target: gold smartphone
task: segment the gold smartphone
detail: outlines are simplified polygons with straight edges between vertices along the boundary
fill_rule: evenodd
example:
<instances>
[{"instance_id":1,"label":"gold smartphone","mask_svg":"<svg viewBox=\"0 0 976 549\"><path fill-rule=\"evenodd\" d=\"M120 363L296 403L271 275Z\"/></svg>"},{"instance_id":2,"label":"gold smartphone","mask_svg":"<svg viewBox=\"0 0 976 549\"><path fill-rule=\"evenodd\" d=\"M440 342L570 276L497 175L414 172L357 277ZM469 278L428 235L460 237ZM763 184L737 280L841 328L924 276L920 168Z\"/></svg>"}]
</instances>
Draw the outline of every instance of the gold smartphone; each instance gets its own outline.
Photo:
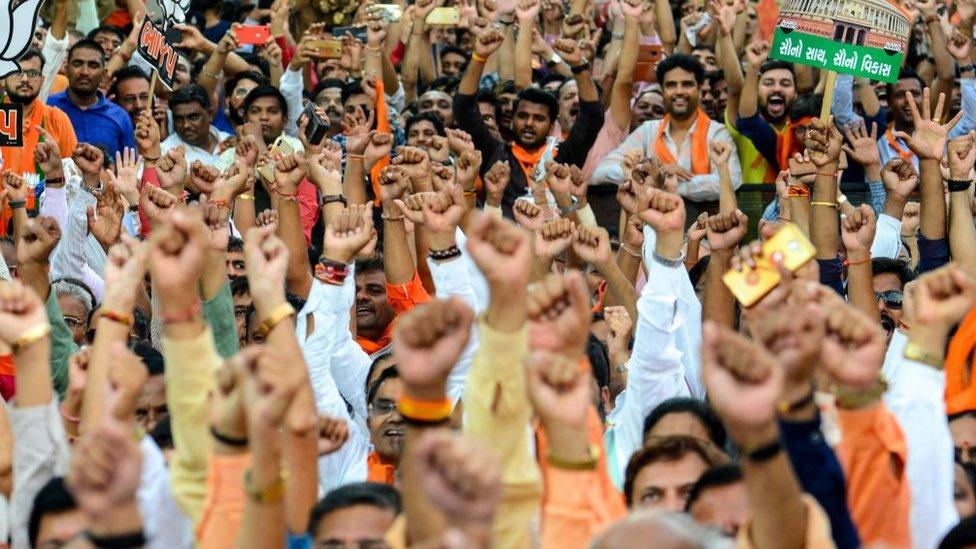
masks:
<instances>
[{"instance_id":1,"label":"gold smartphone","mask_svg":"<svg viewBox=\"0 0 976 549\"><path fill-rule=\"evenodd\" d=\"M271 157L274 158L280 155L286 155L293 154L295 150L288 142L284 140L284 136L279 136L270 148ZM274 181L274 162L269 162L258 167L257 172L266 182L270 182Z\"/></svg>"},{"instance_id":2,"label":"gold smartphone","mask_svg":"<svg viewBox=\"0 0 976 549\"><path fill-rule=\"evenodd\" d=\"M426 24L431 25L452 26L456 26L460 19L459 11L457 7L437 7L439 8L434 8L425 20Z\"/></svg>"},{"instance_id":3,"label":"gold smartphone","mask_svg":"<svg viewBox=\"0 0 976 549\"><path fill-rule=\"evenodd\" d=\"M815 257L816 249L809 240L795 224L787 223L781 230L762 245L762 257L756 258L757 265L755 269L730 270L723 275L723 281L743 307L751 307L779 284L781 276L773 260L777 260L792 273Z\"/></svg>"},{"instance_id":4,"label":"gold smartphone","mask_svg":"<svg viewBox=\"0 0 976 549\"><path fill-rule=\"evenodd\" d=\"M402 7L396 4L375 4L369 7L370 14L379 11L383 11L383 16L387 21L394 22L399 21L402 16Z\"/></svg>"},{"instance_id":5,"label":"gold smartphone","mask_svg":"<svg viewBox=\"0 0 976 549\"><path fill-rule=\"evenodd\" d=\"M312 54L317 58L332 59L342 58L342 44L340 40L328 39L309 40L309 46L316 53Z\"/></svg>"}]
</instances>

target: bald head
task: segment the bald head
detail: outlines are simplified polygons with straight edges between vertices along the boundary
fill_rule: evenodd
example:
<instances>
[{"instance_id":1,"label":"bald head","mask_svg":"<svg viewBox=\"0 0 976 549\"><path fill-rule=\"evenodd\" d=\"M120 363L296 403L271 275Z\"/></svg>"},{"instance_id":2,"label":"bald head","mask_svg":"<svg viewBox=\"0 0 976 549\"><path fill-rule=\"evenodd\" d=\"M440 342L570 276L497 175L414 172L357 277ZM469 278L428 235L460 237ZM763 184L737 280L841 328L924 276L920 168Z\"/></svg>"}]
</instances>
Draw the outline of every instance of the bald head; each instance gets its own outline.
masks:
<instances>
[{"instance_id":1,"label":"bald head","mask_svg":"<svg viewBox=\"0 0 976 549\"><path fill-rule=\"evenodd\" d=\"M732 541L698 525L686 514L649 510L636 512L613 524L591 544L594 549L643 549L650 545L662 549L697 549L730 548L734 546Z\"/></svg>"}]
</instances>

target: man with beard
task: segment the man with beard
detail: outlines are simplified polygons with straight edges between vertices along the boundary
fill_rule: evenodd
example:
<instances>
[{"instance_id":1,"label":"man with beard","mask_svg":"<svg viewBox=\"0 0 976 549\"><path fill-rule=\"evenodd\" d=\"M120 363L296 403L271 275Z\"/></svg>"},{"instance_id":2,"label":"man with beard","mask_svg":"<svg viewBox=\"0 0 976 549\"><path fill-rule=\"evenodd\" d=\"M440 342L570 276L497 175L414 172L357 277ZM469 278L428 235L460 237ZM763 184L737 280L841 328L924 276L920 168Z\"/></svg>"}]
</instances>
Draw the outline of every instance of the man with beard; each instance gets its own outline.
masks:
<instances>
[{"instance_id":1,"label":"man with beard","mask_svg":"<svg viewBox=\"0 0 976 549\"><path fill-rule=\"evenodd\" d=\"M48 99L48 104L62 110L69 118L79 140L83 142L100 144L106 147L110 158L127 147L136 149L133 125L128 113L119 106L107 100L98 87L103 78L105 67L104 51L98 43L92 40L85 39L79 41L69 49L66 69L69 82L68 90L59 94L53 95ZM62 153L70 153L71 149L62 149Z\"/></svg>"},{"instance_id":2,"label":"man with beard","mask_svg":"<svg viewBox=\"0 0 976 549\"><path fill-rule=\"evenodd\" d=\"M778 171L788 169L788 159L804 149L802 141L795 139L792 124L805 125L809 120L790 120L790 109L796 97L795 78L792 65L782 61L768 60L769 46L765 43L753 43L746 50L747 64L744 83L738 103L738 116L736 120L736 128L759 152L765 160L769 169L761 182L768 183L774 181Z\"/></svg>"},{"instance_id":3,"label":"man with beard","mask_svg":"<svg viewBox=\"0 0 976 549\"><path fill-rule=\"evenodd\" d=\"M895 134L899 132L904 132L910 135L914 132L914 121L910 101L914 101L916 109L921 113L922 107L923 91L926 86L920 76L911 69L906 67L900 71L897 82L887 85L888 110L892 113L893 125L879 138L878 143L882 166L892 159L897 158L912 162L915 169L919 168L918 159L903 140Z\"/></svg>"},{"instance_id":4,"label":"man with beard","mask_svg":"<svg viewBox=\"0 0 976 549\"><path fill-rule=\"evenodd\" d=\"M129 114L134 125L138 115L149 106L149 98L150 78L141 67L131 65L121 69L115 73L115 79L107 94Z\"/></svg>"},{"instance_id":5,"label":"man with beard","mask_svg":"<svg viewBox=\"0 0 976 549\"><path fill-rule=\"evenodd\" d=\"M895 329L906 331L910 328L906 324L907 319L903 319L904 311L903 306L905 286L915 279L915 273L904 261L876 256L872 261L872 283L881 319L882 325L890 337Z\"/></svg>"},{"instance_id":6,"label":"man with beard","mask_svg":"<svg viewBox=\"0 0 976 549\"><path fill-rule=\"evenodd\" d=\"M19 174L35 174L37 169L34 157L34 150L41 137L40 126L49 134L44 139L54 138L62 154L70 156L78 144L71 122L66 114L58 108L46 105L37 98L43 83L44 58L38 50L30 49L19 59L20 71L12 73L4 79L4 84L7 101L22 106L23 145L19 147L0 147L4 168Z\"/></svg>"},{"instance_id":7,"label":"man with beard","mask_svg":"<svg viewBox=\"0 0 976 549\"><path fill-rule=\"evenodd\" d=\"M312 95L313 100L317 106L323 109L328 117L330 125L326 135L332 137L342 132L341 124L343 111L342 92L345 82L339 79L332 78L321 81L315 89Z\"/></svg>"},{"instance_id":8,"label":"man with beard","mask_svg":"<svg viewBox=\"0 0 976 549\"><path fill-rule=\"evenodd\" d=\"M475 51L465 73L454 101L454 118L462 129L471 135L475 146L483 155L481 170L482 176L499 160L509 163L511 176L502 201L503 211L510 216L512 206L517 198L526 194L529 189L528 181L538 181L545 177L545 164L550 161L582 167L604 121L603 110L596 87L590 75L590 64L583 60L582 51L575 41L562 39L553 46L572 68L579 93L579 113L566 139L560 143L549 136L559 112L559 103L550 93L534 88L526 88L519 92L514 107L513 126L514 140L507 143L493 137L484 122L479 109L477 99L478 86L486 61L502 44L503 36L497 29L487 29L475 40ZM559 204L560 208L572 210L574 204Z\"/></svg>"},{"instance_id":9,"label":"man with beard","mask_svg":"<svg viewBox=\"0 0 976 549\"><path fill-rule=\"evenodd\" d=\"M662 164L662 173L678 178L678 193L695 206L688 215L688 219L695 219L699 212L717 208L717 204L705 203L719 199L719 166L712 164L709 157L709 144L714 141L733 142L724 125L710 119L700 106L700 87L705 75L703 67L694 57L684 54L675 54L662 61L656 69L657 80L661 83L667 115L660 121L646 122L628 136L626 140L603 160L594 172L592 184L607 183L622 184L624 180L622 161L628 152L639 149L645 156L656 157ZM741 184L741 171L737 156L733 154L728 162L731 179L736 187Z\"/></svg>"}]
</instances>

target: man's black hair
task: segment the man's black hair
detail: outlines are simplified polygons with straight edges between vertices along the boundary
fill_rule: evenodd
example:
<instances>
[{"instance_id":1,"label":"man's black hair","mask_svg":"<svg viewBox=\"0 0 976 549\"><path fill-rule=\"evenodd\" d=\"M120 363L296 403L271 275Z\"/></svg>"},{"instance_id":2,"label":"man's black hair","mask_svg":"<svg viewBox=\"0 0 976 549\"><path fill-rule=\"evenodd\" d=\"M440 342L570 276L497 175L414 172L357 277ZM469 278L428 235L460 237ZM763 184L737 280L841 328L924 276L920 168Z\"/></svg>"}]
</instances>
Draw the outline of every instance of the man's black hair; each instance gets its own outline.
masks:
<instances>
[{"instance_id":1,"label":"man's black hair","mask_svg":"<svg viewBox=\"0 0 976 549\"><path fill-rule=\"evenodd\" d=\"M328 78L319 82L311 93L311 98L314 100L325 89L337 88L342 89L346 83L342 80L337 78Z\"/></svg>"},{"instance_id":2,"label":"man's black hair","mask_svg":"<svg viewBox=\"0 0 976 549\"><path fill-rule=\"evenodd\" d=\"M689 279L693 288L697 288L707 270L710 260L711 255L707 255L699 260L688 272Z\"/></svg>"},{"instance_id":3,"label":"man's black hair","mask_svg":"<svg viewBox=\"0 0 976 549\"><path fill-rule=\"evenodd\" d=\"M228 241L227 252L243 252L244 247L244 243L242 239L235 236L231 236Z\"/></svg>"},{"instance_id":4,"label":"man's black hair","mask_svg":"<svg viewBox=\"0 0 976 549\"><path fill-rule=\"evenodd\" d=\"M133 352L141 359L145 366L149 376L164 375L165 371L164 359L161 353L146 342L140 341L133 346Z\"/></svg>"},{"instance_id":5,"label":"man's black hair","mask_svg":"<svg viewBox=\"0 0 976 549\"><path fill-rule=\"evenodd\" d=\"M66 488L63 477L53 477L38 492L34 498L29 518L28 531L30 546L35 548L41 521L44 515L71 511L77 509L77 504L70 492Z\"/></svg>"},{"instance_id":6,"label":"man's black hair","mask_svg":"<svg viewBox=\"0 0 976 549\"><path fill-rule=\"evenodd\" d=\"M976 545L976 516L974 516L963 519L957 524L947 533L938 546L938 549L962 549L971 547Z\"/></svg>"},{"instance_id":7,"label":"man's black hair","mask_svg":"<svg viewBox=\"0 0 976 549\"><path fill-rule=\"evenodd\" d=\"M174 110L176 106L194 103L199 103L205 111L209 111L211 107L211 102L210 95L203 87L198 84L191 82L175 91L170 97L168 104L170 110Z\"/></svg>"},{"instance_id":8,"label":"man's black hair","mask_svg":"<svg viewBox=\"0 0 976 549\"><path fill-rule=\"evenodd\" d=\"M490 104L493 108L496 119L499 117L499 102L497 96L489 90L483 89L479 89L476 98L477 103L485 103Z\"/></svg>"},{"instance_id":9,"label":"man's black hair","mask_svg":"<svg viewBox=\"0 0 976 549\"><path fill-rule=\"evenodd\" d=\"M232 296L241 296L250 293L248 280L246 276L244 277L237 277L230 281L230 287Z\"/></svg>"},{"instance_id":10,"label":"man's black hair","mask_svg":"<svg viewBox=\"0 0 976 549\"><path fill-rule=\"evenodd\" d=\"M422 121L429 121L434 127L438 136L446 136L443 121L435 114L431 112L425 112L416 114L408 118L406 122L404 131L406 135L409 135L410 130L413 125Z\"/></svg>"},{"instance_id":11,"label":"man's black hair","mask_svg":"<svg viewBox=\"0 0 976 549\"><path fill-rule=\"evenodd\" d=\"M790 117L794 120L798 120L807 117L819 117L823 100L822 94L806 94L797 97L790 107Z\"/></svg>"},{"instance_id":12,"label":"man's black hair","mask_svg":"<svg viewBox=\"0 0 976 549\"><path fill-rule=\"evenodd\" d=\"M440 91L452 96L456 91L460 82L460 77L456 76L440 76L433 81L424 91Z\"/></svg>"},{"instance_id":13,"label":"man's black hair","mask_svg":"<svg viewBox=\"0 0 976 549\"><path fill-rule=\"evenodd\" d=\"M341 101L344 105L348 99L354 95L366 94L360 80L352 80L345 83L342 88Z\"/></svg>"},{"instance_id":14,"label":"man's black hair","mask_svg":"<svg viewBox=\"0 0 976 549\"><path fill-rule=\"evenodd\" d=\"M392 365L381 372L373 383L368 388L366 401L368 405L373 403L380 388L385 382L391 379L399 379L399 374L396 365Z\"/></svg>"},{"instance_id":15,"label":"man's black hair","mask_svg":"<svg viewBox=\"0 0 976 549\"><path fill-rule=\"evenodd\" d=\"M254 71L244 71L236 74L225 82L224 88L225 96L230 97L237 85L241 80L250 80L256 82L258 86L270 83L269 79L262 74Z\"/></svg>"},{"instance_id":16,"label":"man's black hair","mask_svg":"<svg viewBox=\"0 0 976 549\"><path fill-rule=\"evenodd\" d=\"M724 464L711 467L706 470L692 486L689 492L685 506L685 512L690 512L694 504L704 491L710 488L714 488L728 486L743 481L743 474L741 469L738 465L732 464Z\"/></svg>"},{"instance_id":17,"label":"man's black hair","mask_svg":"<svg viewBox=\"0 0 976 549\"><path fill-rule=\"evenodd\" d=\"M601 341L590 331L587 341L586 353L590 363L592 375L593 375L599 388L603 388L609 386L610 378L610 367L607 346Z\"/></svg>"},{"instance_id":18,"label":"man's black hair","mask_svg":"<svg viewBox=\"0 0 976 549\"><path fill-rule=\"evenodd\" d=\"M543 88L547 85L553 82L559 82L560 84L559 88L561 88L564 83L569 79L562 75L557 73L549 73L543 77L538 86Z\"/></svg>"},{"instance_id":19,"label":"man's black hair","mask_svg":"<svg viewBox=\"0 0 976 549\"><path fill-rule=\"evenodd\" d=\"M645 420L642 433L645 439L650 432L665 416L676 413L689 413L695 416L705 427L711 442L719 448L725 448L727 437L725 429L718 417L707 403L699 399L687 397L673 397L662 402L649 413Z\"/></svg>"},{"instance_id":20,"label":"man's black hair","mask_svg":"<svg viewBox=\"0 0 976 549\"><path fill-rule=\"evenodd\" d=\"M916 279L916 274L905 261L901 260L882 257L872 258L871 264L873 276L889 273L898 277L903 287L908 283Z\"/></svg>"},{"instance_id":21,"label":"man's black hair","mask_svg":"<svg viewBox=\"0 0 976 549\"><path fill-rule=\"evenodd\" d=\"M906 65L900 69L896 83L887 83L886 88L888 96L892 96L894 92L894 88L898 81L902 80L913 79L919 83L920 89L924 89L927 85L921 76L910 66Z\"/></svg>"},{"instance_id":22,"label":"man's black hair","mask_svg":"<svg viewBox=\"0 0 976 549\"><path fill-rule=\"evenodd\" d=\"M504 80L497 83L492 91L497 95L508 93L517 94L519 90L514 81L515 80Z\"/></svg>"},{"instance_id":23,"label":"man's black hair","mask_svg":"<svg viewBox=\"0 0 976 549\"><path fill-rule=\"evenodd\" d=\"M383 256L378 250L372 257L355 261L355 273L360 274L373 271L384 271Z\"/></svg>"},{"instance_id":24,"label":"man's black hair","mask_svg":"<svg viewBox=\"0 0 976 549\"><path fill-rule=\"evenodd\" d=\"M313 507L309 520L309 532L314 539L319 524L326 515L342 509L359 505L368 505L390 511L395 515L400 514L402 507L400 495L396 489L384 483L366 482L359 482L344 485L331 491Z\"/></svg>"},{"instance_id":25,"label":"man's black hair","mask_svg":"<svg viewBox=\"0 0 976 549\"><path fill-rule=\"evenodd\" d=\"M102 24L88 33L86 38L94 41L95 36L101 33L110 33L116 35L122 43L127 39L125 32L120 28L112 25Z\"/></svg>"},{"instance_id":26,"label":"man's black hair","mask_svg":"<svg viewBox=\"0 0 976 549\"><path fill-rule=\"evenodd\" d=\"M441 50L438 57L442 57L448 54L455 54L460 56L467 60L470 56L468 52L459 47L452 45L445 45Z\"/></svg>"},{"instance_id":27,"label":"man's black hair","mask_svg":"<svg viewBox=\"0 0 976 549\"><path fill-rule=\"evenodd\" d=\"M171 416L167 413L158 421L150 434L150 436L159 448L162 450L174 449L174 442L172 437L171 420Z\"/></svg>"},{"instance_id":28,"label":"man's black hair","mask_svg":"<svg viewBox=\"0 0 976 549\"><path fill-rule=\"evenodd\" d=\"M789 71L791 75L795 75L794 65L792 63L785 61L773 59L769 59L760 65L759 73L760 77L768 71L781 69Z\"/></svg>"},{"instance_id":29,"label":"man's black hair","mask_svg":"<svg viewBox=\"0 0 976 549\"><path fill-rule=\"evenodd\" d=\"M265 77L270 78L270 67L269 63L265 58L253 53L237 53L248 65L256 66Z\"/></svg>"},{"instance_id":30,"label":"man's black hair","mask_svg":"<svg viewBox=\"0 0 976 549\"><path fill-rule=\"evenodd\" d=\"M367 373L365 390L368 391L370 384L370 380L375 372L383 362L388 361L393 359L393 354L391 350L387 349L387 350L373 359Z\"/></svg>"},{"instance_id":31,"label":"man's black hair","mask_svg":"<svg viewBox=\"0 0 976 549\"><path fill-rule=\"evenodd\" d=\"M659 63L656 69L656 75L657 81L663 84L665 75L669 72L677 68L683 69L693 74L699 87L704 81L705 75L705 70L700 61L691 55L678 53L669 56Z\"/></svg>"},{"instance_id":32,"label":"man's black hair","mask_svg":"<svg viewBox=\"0 0 976 549\"><path fill-rule=\"evenodd\" d=\"M122 82L132 79L138 78L143 79L148 83L151 82L150 76L140 67L135 65L128 65L119 70L114 73L114 79L112 85L109 90L109 95L117 96L118 92L118 85Z\"/></svg>"},{"instance_id":33,"label":"man's black hair","mask_svg":"<svg viewBox=\"0 0 976 549\"><path fill-rule=\"evenodd\" d=\"M555 121L558 115L559 109L558 99L550 92L537 88L531 87L527 87L518 92L513 107L513 114L518 111L519 106L522 101L526 101L545 106L548 110L550 122Z\"/></svg>"},{"instance_id":34,"label":"man's black hair","mask_svg":"<svg viewBox=\"0 0 976 549\"><path fill-rule=\"evenodd\" d=\"M142 307L133 307L133 332L141 341L148 341L150 336L149 331L149 318L144 311Z\"/></svg>"},{"instance_id":35,"label":"man's black hair","mask_svg":"<svg viewBox=\"0 0 976 549\"><path fill-rule=\"evenodd\" d=\"M720 69L706 73L706 77L709 82L710 86L714 88L715 85L719 82L725 81L725 75L723 69Z\"/></svg>"},{"instance_id":36,"label":"man's black hair","mask_svg":"<svg viewBox=\"0 0 976 549\"><path fill-rule=\"evenodd\" d=\"M69 48L67 57L70 61L74 52L80 49L90 49L99 53L101 63L104 68L106 62L104 50L99 43L89 38L85 38L77 42Z\"/></svg>"},{"instance_id":37,"label":"man's black hair","mask_svg":"<svg viewBox=\"0 0 976 549\"><path fill-rule=\"evenodd\" d=\"M252 104L258 99L266 97L274 97L278 102L283 116L287 118L288 108L287 100L277 87L269 85L259 85L250 91L242 105L242 111L246 114Z\"/></svg>"},{"instance_id":38,"label":"man's black hair","mask_svg":"<svg viewBox=\"0 0 976 549\"><path fill-rule=\"evenodd\" d=\"M38 58L40 61L41 70L45 65L46 61L44 56L40 50L36 48L31 47L24 52L18 59L20 61L24 61L35 58Z\"/></svg>"}]
</instances>

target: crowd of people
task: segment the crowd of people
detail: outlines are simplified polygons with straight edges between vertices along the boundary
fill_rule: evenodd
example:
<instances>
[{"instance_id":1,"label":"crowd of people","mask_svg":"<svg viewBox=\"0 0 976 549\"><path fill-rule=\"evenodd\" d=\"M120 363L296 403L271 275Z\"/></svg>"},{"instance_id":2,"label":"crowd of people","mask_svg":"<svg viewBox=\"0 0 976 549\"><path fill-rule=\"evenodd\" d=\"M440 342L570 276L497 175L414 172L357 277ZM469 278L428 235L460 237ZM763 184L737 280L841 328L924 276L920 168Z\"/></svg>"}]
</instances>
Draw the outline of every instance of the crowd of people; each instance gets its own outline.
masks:
<instances>
[{"instance_id":1,"label":"crowd of people","mask_svg":"<svg viewBox=\"0 0 976 549\"><path fill-rule=\"evenodd\" d=\"M903 66L893 84L836 74L770 59L771 0L424 0L408 3L195 0L167 35L181 54L170 87L137 52L138 31L159 1L47 0L32 43L3 82L4 102L22 106L23 145L0 147L0 545L19 548L393 548L976 547L976 197L976 57L973 50L976 0L873 0L913 22ZM748 189L773 189L763 212L738 205ZM254 42L255 26L267 26L268 40Z\"/></svg>"}]
</instances>

